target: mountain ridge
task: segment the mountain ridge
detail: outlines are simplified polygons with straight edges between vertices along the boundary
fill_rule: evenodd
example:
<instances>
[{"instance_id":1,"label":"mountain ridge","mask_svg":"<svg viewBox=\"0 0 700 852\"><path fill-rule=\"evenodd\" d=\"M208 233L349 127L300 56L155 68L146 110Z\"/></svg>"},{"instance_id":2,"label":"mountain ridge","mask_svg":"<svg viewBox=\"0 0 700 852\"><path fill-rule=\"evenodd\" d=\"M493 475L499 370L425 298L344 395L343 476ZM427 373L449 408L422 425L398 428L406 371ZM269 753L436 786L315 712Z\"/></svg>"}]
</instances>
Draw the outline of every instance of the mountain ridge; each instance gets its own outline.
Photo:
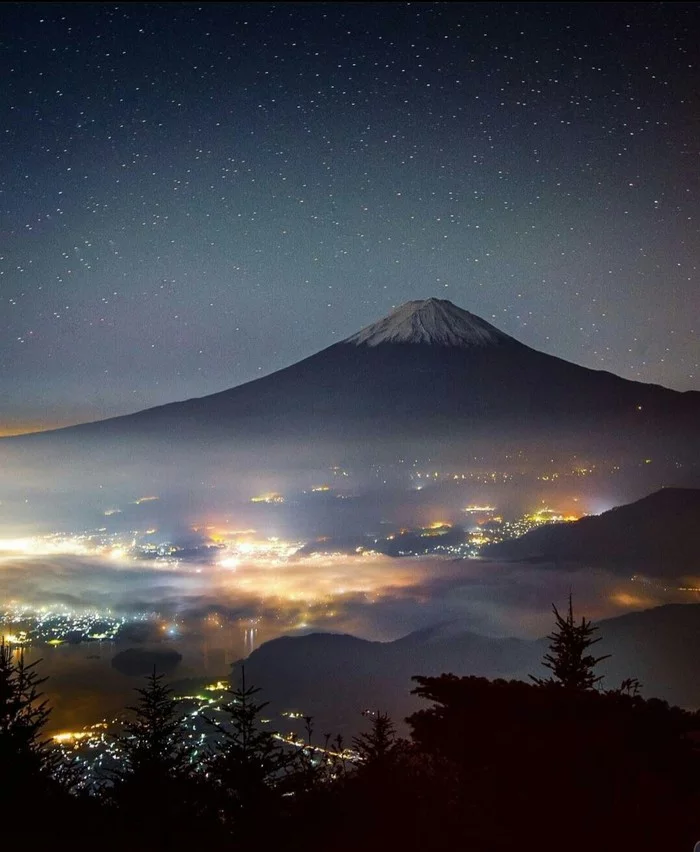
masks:
<instances>
[{"instance_id":1,"label":"mountain ridge","mask_svg":"<svg viewBox=\"0 0 700 852\"><path fill-rule=\"evenodd\" d=\"M487 546L482 555L497 560L578 563L594 564L627 570L631 565L637 573L644 571L648 576L678 578L686 572L694 570L700 573L700 565L695 538L700 524L700 488L663 488L632 503L615 507L599 515L587 516L573 522L546 525L533 530L518 538Z\"/></svg>"}]
</instances>

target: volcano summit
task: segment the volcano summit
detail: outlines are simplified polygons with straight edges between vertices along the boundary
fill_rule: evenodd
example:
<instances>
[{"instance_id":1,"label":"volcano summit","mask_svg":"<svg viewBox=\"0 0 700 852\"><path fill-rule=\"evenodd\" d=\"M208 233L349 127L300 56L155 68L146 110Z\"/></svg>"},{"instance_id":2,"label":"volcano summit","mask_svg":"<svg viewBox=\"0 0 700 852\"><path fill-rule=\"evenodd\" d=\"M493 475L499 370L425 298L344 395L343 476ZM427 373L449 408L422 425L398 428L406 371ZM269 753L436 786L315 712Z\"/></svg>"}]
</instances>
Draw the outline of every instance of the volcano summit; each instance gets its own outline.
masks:
<instances>
[{"instance_id":1,"label":"volcano summit","mask_svg":"<svg viewBox=\"0 0 700 852\"><path fill-rule=\"evenodd\" d=\"M427 300L409 301L384 318L363 329L342 342L374 347L382 344L397 343L426 344L467 348L495 345L512 339L479 317L459 308L449 301L431 298Z\"/></svg>"}]
</instances>

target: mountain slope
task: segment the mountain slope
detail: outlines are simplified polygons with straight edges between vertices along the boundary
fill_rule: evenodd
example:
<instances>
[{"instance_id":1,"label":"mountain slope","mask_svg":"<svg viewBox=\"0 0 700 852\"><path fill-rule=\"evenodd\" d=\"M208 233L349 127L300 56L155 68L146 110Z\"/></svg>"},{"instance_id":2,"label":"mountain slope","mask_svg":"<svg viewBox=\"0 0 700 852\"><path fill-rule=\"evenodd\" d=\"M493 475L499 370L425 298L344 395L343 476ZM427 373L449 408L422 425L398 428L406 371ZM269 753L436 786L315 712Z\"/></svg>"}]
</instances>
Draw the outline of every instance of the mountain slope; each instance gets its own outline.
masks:
<instances>
[{"instance_id":1,"label":"mountain slope","mask_svg":"<svg viewBox=\"0 0 700 852\"><path fill-rule=\"evenodd\" d=\"M677 577L688 571L700 573L697 532L700 527L700 489L682 488L665 488L631 504L620 506L598 516L585 517L575 522L547 525L534 530L519 538L485 547L484 555L494 559L580 562L650 571L656 576Z\"/></svg>"}]
</instances>

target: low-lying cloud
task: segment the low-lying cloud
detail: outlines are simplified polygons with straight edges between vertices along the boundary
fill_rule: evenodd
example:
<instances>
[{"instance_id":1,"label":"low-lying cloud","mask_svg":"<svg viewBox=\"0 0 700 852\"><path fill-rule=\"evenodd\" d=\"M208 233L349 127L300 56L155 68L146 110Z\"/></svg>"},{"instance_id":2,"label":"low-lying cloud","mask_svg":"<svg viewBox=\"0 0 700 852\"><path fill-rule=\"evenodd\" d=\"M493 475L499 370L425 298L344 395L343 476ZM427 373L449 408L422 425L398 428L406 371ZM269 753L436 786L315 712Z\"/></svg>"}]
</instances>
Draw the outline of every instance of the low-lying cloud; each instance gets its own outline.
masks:
<instances>
[{"instance_id":1,"label":"low-lying cloud","mask_svg":"<svg viewBox=\"0 0 700 852\"><path fill-rule=\"evenodd\" d=\"M468 629L492 635L539 636L550 630L552 602L563 607L571 591L577 611L595 619L669 602L674 596L601 571L566 571L477 560L454 560L432 557L394 559L383 556L322 555L305 558L237 560L234 566L207 564L163 565L155 562L117 561L109 557L72 555L28 556L0 553L0 602L36 607L67 607L71 609L110 610L116 614L157 612L166 617L176 616L184 622L213 612L224 619L257 619L268 623L272 634L309 629L350 632L369 638L390 639L435 623L458 620Z\"/></svg>"}]
</instances>

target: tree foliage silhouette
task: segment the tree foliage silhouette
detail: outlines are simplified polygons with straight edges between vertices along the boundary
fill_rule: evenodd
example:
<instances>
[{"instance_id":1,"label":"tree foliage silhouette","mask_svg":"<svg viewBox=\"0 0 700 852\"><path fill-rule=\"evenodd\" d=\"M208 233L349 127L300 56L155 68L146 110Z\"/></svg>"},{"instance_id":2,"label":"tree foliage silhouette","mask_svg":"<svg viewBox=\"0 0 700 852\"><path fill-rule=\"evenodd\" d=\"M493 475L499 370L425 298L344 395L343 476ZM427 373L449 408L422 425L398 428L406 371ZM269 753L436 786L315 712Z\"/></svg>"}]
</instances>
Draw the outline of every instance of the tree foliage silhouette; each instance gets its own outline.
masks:
<instances>
[{"instance_id":1,"label":"tree foliage silhouette","mask_svg":"<svg viewBox=\"0 0 700 852\"><path fill-rule=\"evenodd\" d=\"M136 690L140 698L136 705L127 707L135 716L124 724L123 733L117 738L124 760L123 769L116 774L115 785L124 785L128 783L155 783L161 779L190 774L191 770L190 756L184 742L183 715L179 713L172 689L163 683L164 674L157 674L155 669L148 677L146 686Z\"/></svg>"},{"instance_id":2,"label":"tree foliage silhouette","mask_svg":"<svg viewBox=\"0 0 700 852\"><path fill-rule=\"evenodd\" d=\"M267 703L256 700L260 688L245 685L245 669L242 669L241 685L227 690L232 698L221 708L228 718L225 723L210 720L221 736L209 763L211 775L217 787L221 804L220 812L225 821L234 825L240 837L250 837L257 830L261 818L271 822L279 812L282 789L280 782L291 768L296 758L272 732L261 728L260 716Z\"/></svg>"},{"instance_id":3,"label":"tree foliage silhouette","mask_svg":"<svg viewBox=\"0 0 700 852\"><path fill-rule=\"evenodd\" d=\"M3 638L0 642L0 764L5 777L12 780L11 788L21 796L31 787L33 794L40 791L47 792L56 785L52 776L57 767L58 757L49 747L51 741L41 738L50 715L48 703L39 688L47 679L39 676L35 670L39 661L26 665L23 648L15 650Z\"/></svg>"},{"instance_id":4,"label":"tree foliage silhouette","mask_svg":"<svg viewBox=\"0 0 700 852\"><path fill-rule=\"evenodd\" d=\"M140 698L136 704L127 708L134 716L123 725L123 732L115 738L121 752L122 762L111 774L111 786L105 790L108 801L117 806L125 819L127 832L135 825L143 826L138 830L143 841L152 840L163 842L171 835L181 840L183 835L200 816L198 783L192 762L191 749L187 743L184 721L171 688L163 683L163 674L157 674L155 668L144 686L136 690Z\"/></svg>"},{"instance_id":5,"label":"tree foliage silhouette","mask_svg":"<svg viewBox=\"0 0 700 852\"><path fill-rule=\"evenodd\" d=\"M396 728L388 714L378 711L371 715L371 725L369 731L364 732L353 738L353 745L365 767L370 768L383 768L390 762L392 753L396 745Z\"/></svg>"},{"instance_id":6,"label":"tree foliage silhouette","mask_svg":"<svg viewBox=\"0 0 700 852\"><path fill-rule=\"evenodd\" d=\"M72 761L64 761L45 734L45 729L50 717L50 707L40 687L48 678L38 676L37 667L40 661L26 664L24 649L13 647L0 638L0 770L2 781L2 806L6 815L2 832L2 838L38 848L55 839L55 825L64 820L72 823L79 818L87 826L93 811L75 796L70 795L78 779ZM31 822L17 815L26 813L28 805L41 816L41 821Z\"/></svg>"},{"instance_id":7,"label":"tree foliage silhouette","mask_svg":"<svg viewBox=\"0 0 700 852\"><path fill-rule=\"evenodd\" d=\"M346 752L342 736L338 734L334 739L330 733L325 734L322 747L314 744L314 726L312 717L304 717L305 741L304 745L297 748L293 759L285 769L285 776L282 782L283 791L299 798L305 796L313 798L313 794L325 790L332 784L347 773L347 763Z\"/></svg>"},{"instance_id":8,"label":"tree foliage silhouette","mask_svg":"<svg viewBox=\"0 0 700 852\"><path fill-rule=\"evenodd\" d=\"M645 850L691 848L700 825L697 818L700 790L700 753L695 747L690 733L698 731L700 717L655 699L593 689L544 688L532 683L447 675L416 678L416 695L433 703L407 718L423 774L406 808L409 814L419 814L422 803L428 802L413 835L425 824L443 835L429 840L431 850L472 849L491 852L523 847L554 852L564 848L576 852L597 848ZM536 813L547 813L540 831L532 821ZM525 825L533 834L522 838Z\"/></svg>"},{"instance_id":9,"label":"tree foliage silhouette","mask_svg":"<svg viewBox=\"0 0 700 852\"><path fill-rule=\"evenodd\" d=\"M564 618L554 604L553 609L556 621L556 630L546 638L550 640L549 652L544 656L542 664L552 672L552 676L546 678L530 677L537 685L557 685L571 689L584 690L591 689L603 679L603 675L595 676L594 667L600 662L610 657L610 654L596 657L587 652L590 647L600 641L600 637L592 638L597 629L583 617L578 625L574 618L572 598L570 593L567 614Z\"/></svg>"}]
</instances>

